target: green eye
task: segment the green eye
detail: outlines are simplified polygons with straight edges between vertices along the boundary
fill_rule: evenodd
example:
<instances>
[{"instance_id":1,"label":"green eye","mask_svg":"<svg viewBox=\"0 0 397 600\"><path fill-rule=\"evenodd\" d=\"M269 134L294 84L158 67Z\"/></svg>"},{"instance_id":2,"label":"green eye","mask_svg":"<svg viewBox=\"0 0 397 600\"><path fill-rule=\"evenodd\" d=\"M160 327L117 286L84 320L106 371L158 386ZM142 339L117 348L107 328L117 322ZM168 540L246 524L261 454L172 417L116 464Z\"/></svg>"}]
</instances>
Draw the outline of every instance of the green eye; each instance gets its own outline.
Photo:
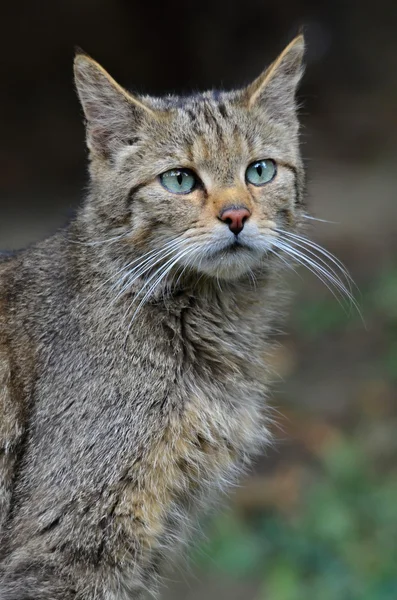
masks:
<instances>
[{"instance_id":1,"label":"green eye","mask_svg":"<svg viewBox=\"0 0 397 600\"><path fill-rule=\"evenodd\" d=\"M170 192L178 194L187 194L191 192L195 187L197 183L197 179L194 173L188 169L173 169L175 170L170 170L160 175L160 181L163 186Z\"/></svg>"},{"instance_id":2,"label":"green eye","mask_svg":"<svg viewBox=\"0 0 397 600\"><path fill-rule=\"evenodd\" d=\"M250 183L256 186L261 186L269 182L273 179L276 174L276 163L271 159L266 159L251 163L248 167L246 171L246 180Z\"/></svg>"}]
</instances>

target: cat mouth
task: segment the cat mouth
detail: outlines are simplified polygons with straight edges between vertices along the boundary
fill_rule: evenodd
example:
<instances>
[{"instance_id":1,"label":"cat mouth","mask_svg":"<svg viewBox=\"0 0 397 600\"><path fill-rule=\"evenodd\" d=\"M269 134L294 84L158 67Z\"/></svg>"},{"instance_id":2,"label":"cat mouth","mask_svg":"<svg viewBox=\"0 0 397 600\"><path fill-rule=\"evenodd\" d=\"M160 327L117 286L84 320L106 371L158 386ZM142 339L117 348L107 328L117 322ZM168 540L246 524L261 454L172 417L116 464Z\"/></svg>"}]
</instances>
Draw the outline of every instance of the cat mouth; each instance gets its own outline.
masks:
<instances>
[{"instance_id":1,"label":"cat mouth","mask_svg":"<svg viewBox=\"0 0 397 600\"><path fill-rule=\"evenodd\" d=\"M231 255L229 254L234 254L245 251L252 251L252 248L248 245L240 240L236 237L236 239L232 240L228 245L223 248L216 251L215 254L226 254Z\"/></svg>"},{"instance_id":2,"label":"cat mouth","mask_svg":"<svg viewBox=\"0 0 397 600\"><path fill-rule=\"evenodd\" d=\"M198 260L196 265L198 270L207 274L225 279L233 279L252 269L260 263L262 259L262 253L261 249L256 247L253 239L247 240L236 237L231 237L227 240L218 240L206 247Z\"/></svg>"}]
</instances>

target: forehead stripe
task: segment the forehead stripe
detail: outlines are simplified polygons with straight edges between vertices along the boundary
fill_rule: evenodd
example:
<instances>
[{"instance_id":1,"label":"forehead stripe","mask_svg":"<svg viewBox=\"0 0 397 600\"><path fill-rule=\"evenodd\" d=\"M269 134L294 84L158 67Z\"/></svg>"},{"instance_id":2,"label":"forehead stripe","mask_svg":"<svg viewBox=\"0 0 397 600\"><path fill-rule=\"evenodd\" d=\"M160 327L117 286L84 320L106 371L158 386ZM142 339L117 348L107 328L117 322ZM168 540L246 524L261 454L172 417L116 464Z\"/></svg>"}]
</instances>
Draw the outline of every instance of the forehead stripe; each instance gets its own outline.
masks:
<instances>
[{"instance_id":1,"label":"forehead stripe","mask_svg":"<svg viewBox=\"0 0 397 600\"><path fill-rule=\"evenodd\" d=\"M219 103L218 105L218 109L221 115L224 119L227 119L228 117L228 115L225 104L223 103Z\"/></svg>"},{"instance_id":2,"label":"forehead stripe","mask_svg":"<svg viewBox=\"0 0 397 600\"><path fill-rule=\"evenodd\" d=\"M203 113L204 118L207 124L211 127L215 127L217 134L220 139L222 138L222 129L219 122L214 114L212 110L212 108L209 104L205 104L204 106Z\"/></svg>"}]
</instances>

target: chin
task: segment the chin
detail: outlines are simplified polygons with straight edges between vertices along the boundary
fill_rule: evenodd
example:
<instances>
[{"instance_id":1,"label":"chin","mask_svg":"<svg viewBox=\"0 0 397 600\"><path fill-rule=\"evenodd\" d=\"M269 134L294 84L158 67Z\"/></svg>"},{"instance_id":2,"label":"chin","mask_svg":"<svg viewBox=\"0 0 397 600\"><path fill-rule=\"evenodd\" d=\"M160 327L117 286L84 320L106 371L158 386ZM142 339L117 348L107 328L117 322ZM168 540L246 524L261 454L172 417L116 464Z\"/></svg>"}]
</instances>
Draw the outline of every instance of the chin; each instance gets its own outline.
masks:
<instances>
[{"instance_id":1,"label":"chin","mask_svg":"<svg viewBox=\"0 0 397 600\"><path fill-rule=\"evenodd\" d=\"M232 247L215 253L205 256L198 261L196 268L199 273L203 273L207 275L218 279L229 280L237 279L251 272L261 266L264 260L264 253L243 247Z\"/></svg>"}]
</instances>

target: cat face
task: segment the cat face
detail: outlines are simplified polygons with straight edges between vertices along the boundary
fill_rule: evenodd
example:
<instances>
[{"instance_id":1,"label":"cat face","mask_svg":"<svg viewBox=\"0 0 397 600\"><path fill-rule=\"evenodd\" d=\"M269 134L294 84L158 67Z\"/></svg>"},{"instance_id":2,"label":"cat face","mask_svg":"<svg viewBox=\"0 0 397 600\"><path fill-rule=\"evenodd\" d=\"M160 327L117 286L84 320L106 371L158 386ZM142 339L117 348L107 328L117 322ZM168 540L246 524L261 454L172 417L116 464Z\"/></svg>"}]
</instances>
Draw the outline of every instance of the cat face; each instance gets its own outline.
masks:
<instances>
[{"instance_id":1,"label":"cat face","mask_svg":"<svg viewBox=\"0 0 397 600\"><path fill-rule=\"evenodd\" d=\"M91 198L93 218L100 213L102 235L121 235L125 246L164 265L165 275L179 269L188 269L214 277L228 279L240 277L263 264L273 247L277 228L295 228L300 220L303 173L298 144L298 124L294 97L302 69L303 39L301 35L289 45L271 67L245 89L232 92L210 92L182 98L173 96L162 98L136 97L123 90L99 65L85 55L77 55L75 64L76 83L87 121L87 141L91 157L91 173L93 192Z\"/></svg>"}]
</instances>

